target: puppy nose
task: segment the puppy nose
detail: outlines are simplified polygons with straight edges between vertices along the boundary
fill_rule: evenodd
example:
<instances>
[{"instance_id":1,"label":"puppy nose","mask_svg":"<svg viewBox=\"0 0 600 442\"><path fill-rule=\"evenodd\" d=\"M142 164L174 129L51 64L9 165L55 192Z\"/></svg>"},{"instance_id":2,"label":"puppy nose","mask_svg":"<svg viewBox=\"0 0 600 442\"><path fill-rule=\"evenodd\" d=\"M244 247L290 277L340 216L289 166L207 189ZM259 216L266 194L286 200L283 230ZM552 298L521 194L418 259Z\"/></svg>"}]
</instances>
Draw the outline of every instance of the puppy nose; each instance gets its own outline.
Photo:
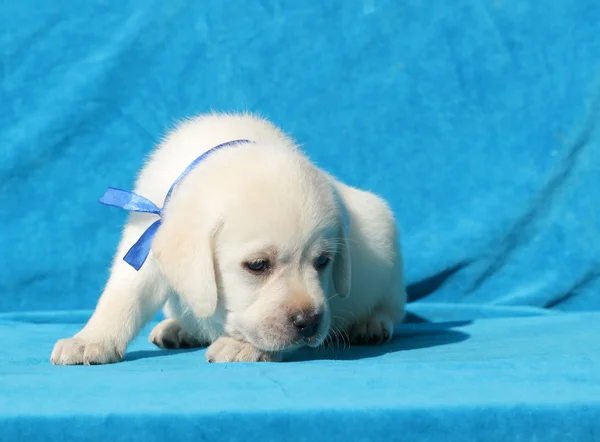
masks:
<instances>
[{"instance_id":1,"label":"puppy nose","mask_svg":"<svg viewBox=\"0 0 600 442\"><path fill-rule=\"evenodd\" d=\"M317 333L320 322L322 318L320 314L313 314L297 313L292 319L292 321L297 330L302 337L307 338L313 337Z\"/></svg>"}]
</instances>

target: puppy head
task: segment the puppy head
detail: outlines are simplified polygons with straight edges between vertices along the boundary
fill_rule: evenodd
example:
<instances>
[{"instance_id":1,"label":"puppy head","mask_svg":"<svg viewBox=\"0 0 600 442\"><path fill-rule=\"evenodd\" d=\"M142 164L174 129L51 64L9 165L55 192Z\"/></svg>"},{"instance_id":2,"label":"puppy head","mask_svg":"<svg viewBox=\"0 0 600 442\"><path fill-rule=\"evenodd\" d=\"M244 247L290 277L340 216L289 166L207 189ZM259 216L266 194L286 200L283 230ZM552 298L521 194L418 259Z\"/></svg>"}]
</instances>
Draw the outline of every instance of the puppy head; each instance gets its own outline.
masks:
<instances>
[{"instance_id":1,"label":"puppy head","mask_svg":"<svg viewBox=\"0 0 600 442\"><path fill-rule=\"evenodd\" d=\"M153 242L153 253L163 274L196 315L203 317L212 316L217 310L222 312L224 330L229 335L246 341L263 350L274 351L320 345L328 333L331 321L329 301L334 296L347 296L350 288L350 263L344 210L329 178L313 166L299 153L291 149L265 146L249 146L230 149L217 156L184 181L174 193L165 213L164 221Z\"/></svg>"}]
</instances>

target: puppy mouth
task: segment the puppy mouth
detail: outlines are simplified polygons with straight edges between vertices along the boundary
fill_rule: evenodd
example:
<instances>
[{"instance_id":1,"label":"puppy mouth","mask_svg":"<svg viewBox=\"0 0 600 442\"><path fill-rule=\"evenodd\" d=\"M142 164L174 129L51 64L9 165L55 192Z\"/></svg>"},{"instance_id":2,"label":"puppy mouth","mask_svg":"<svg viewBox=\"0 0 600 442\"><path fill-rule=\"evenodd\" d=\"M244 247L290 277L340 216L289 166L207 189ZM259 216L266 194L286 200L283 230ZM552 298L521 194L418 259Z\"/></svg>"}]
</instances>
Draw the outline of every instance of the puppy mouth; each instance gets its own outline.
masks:
<instances>
[{"instance_id":1,"label":"puppy mouth","mask_svg":"<svg viewBox=\"0 0 600 442\"><path fill-rule=\"evenodd\" d=\"M314 335L303 337L300 340L299 347L306 346L310 348L316 348L321 346L325 341L329 333L330 328L331 320L328 314L325 314L323 321L320 325L317 331Z\"/></svg>"},{"instance_id":2,"label":"puppy mouth","mask_svg":"<svg viewBox=\"0 0 600 442\"><path fill-rule=\"evenodd\" d=\"M265 351L284 351L284 352L297 350L303 347L315 348L320 347L323 343L326 335L319 334L318 336L287 341L270 343L270 345L257 345L253 343L255 346Z\"/></svg>"},{"instance_id":3,"label":"puppy mouth","mask_svg":"<svg viewBox=\"0 0 600 442\"><path fill-rule=\"evenodd\" d=\"M321 330L313 336L299 338L295 337L286 339L281 336L277 339L270 340L261 339L256 334L252 334L252 336L246 336L246 340L256 347L264 351L269 351L273 352L284 351L284 352L291 351L304 347L315 348L320 347L326 339L328 329Z\"/></svg>"},{"instance_id":4,"label":"puppy mouth","mask_svg":"<svg viewBox=\"0 0 600 442\"><path fill-rule=\"evenodd\" d=\"M325 339L326 335L327 334L320 334L317 336L311 337L303 339L303 344L311 348L316 348L322 345Z\"/></svg>"},{"instance_id":5,"label":"puppy mouth","mask_svg":"<svg viewBox=\"0 0 600 442\"><path fill-rule=\"evenodd\" d=\"M331 320L328 314L325 314L322 322L316 331L305 336L296 328L291 324L280 322L271 323L271 325L266 327L260 327L253 329L238 329L236 335L248 342L258 349L269 352L282 352L292 351L303 347L316 348L321 346L325 341L329 333Z\"/></svg>"},{"instance_id":6,"label":"puppy mouth","mask_svg":"<svg viewBox=\"0 0 600 442\"><path fill-rule=\"evenodd\" d=\"M321 327L321 329L314 335L310 336L299 339L295 346L293 346L297 348L306 346L312 348L316 348L321 346L325 341L329 331L329 326Z\"/></svg>"}]
</instances>

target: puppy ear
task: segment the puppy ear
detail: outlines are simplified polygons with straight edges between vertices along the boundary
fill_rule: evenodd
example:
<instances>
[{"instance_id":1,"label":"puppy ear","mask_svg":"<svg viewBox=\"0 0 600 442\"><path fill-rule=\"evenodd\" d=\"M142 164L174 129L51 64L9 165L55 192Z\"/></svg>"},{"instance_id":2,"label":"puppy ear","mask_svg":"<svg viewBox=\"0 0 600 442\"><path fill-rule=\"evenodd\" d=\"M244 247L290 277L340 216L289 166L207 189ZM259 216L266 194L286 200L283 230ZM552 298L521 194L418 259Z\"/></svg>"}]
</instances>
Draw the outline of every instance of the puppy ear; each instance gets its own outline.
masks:
<instances>
[{"instance_id":1,"label":"puppy ear","mask_svg":"<svg viewBox=\"0 0 600 442\"><path fill-rule=\"evenodd\" d=\"M333 277L333 282L336 292L341 298L345 298L349 295L351 287L351 267L350 244L350 216L344 203L335 186L333 186L335 199L337 201L340 213L340 224L341 240L334 260L332 273Z\"/></svg>"},{"instance_id":2,"label":"puppy ear","mask_svg":"<svg viewBox=\"0 0 600 442\"><path fill-rule=\"evenodd\" d=\"M337 294L342 298L346 298L349 294L351 286L351 261L350 256L348 232L344 232L343 237L336 254L333 265L333 283Z\"/></svg>"},{"instance_id":3,"label":"puppy ear","mask_svg":"<svg viewBox=\"0 0 600 442\"><path fill-rule=\"evenodd\" d=\"M214 250L214 235L208 230L196 225L192 226L189 220L184 221L184 225L179 220L167 219L159 228L152 244L152 252L160 270L173 288L196 316L203 318L212 316L216 310L218 297L213 256Z\"/></svg>"}]
</instances>

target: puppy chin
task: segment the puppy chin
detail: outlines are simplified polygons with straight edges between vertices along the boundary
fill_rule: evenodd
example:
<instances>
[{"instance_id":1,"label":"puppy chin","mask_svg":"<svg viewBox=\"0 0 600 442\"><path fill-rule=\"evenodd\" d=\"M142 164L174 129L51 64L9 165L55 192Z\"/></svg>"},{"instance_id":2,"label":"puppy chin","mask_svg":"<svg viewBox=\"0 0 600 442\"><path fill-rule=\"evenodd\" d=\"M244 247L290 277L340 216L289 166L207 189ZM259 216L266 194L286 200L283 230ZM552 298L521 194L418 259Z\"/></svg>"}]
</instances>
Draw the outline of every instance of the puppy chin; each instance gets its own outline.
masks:
<instances>
[{"instance_id":1,"label":"puppy chin","mask_svg":"<svg viewBox=\"0 0 600 442\"><path fill-rule=\"evenodd\" d=\"M316 348L322 345L327 335L327 332L320 332L319 334L309 338L300 338L295 337L291 338L261 339L257 339L257 335L245 337L247 342L248 342L260 350L272 352L278 352L282 351L287 352L293 351L305 347Z\"/></svg>"},{"instance_id":2,"label":"puppy chin","mask_svg":"<svg viewBox=\"0 0 600 442\"><path fill-rule=\"evenodd\" d=\"M324 321L322 324L318 333L312 337L303 339L303 346L306 346L310 348L316 348L321 346L325 341L330 331L331 325L331 318L329 310L325 310Z\"/></svg>"},{"instance_id":3,"label":"puppy chin","mask_svg":"<svg viewBox=\"0 0 600 442\"><path fill-rule=\"evenodd\" d=\"M303 342L305 346L312 348L316 348L321 346L325 340L326 334L322 335L321 335L310 338L305 339Z\"/></svg>"},{"instance_id":4,"label":"puppy chin","mask_svg":"<svg viewBox=\"0 0 600 442\"><path fill-rule=\"evenodd\" d=\"M258 349L269 352L291 351L305 347L316 348L321 346L327 338L330 329L331 319L329 312L326 310L324 314L324 320L315 335L307 338L300 336L287 324L277 323L273 323L268 326L263 325L258 327L226 327L226 331L233 337L246 341Z\"/></svg>"}]
</instances>

